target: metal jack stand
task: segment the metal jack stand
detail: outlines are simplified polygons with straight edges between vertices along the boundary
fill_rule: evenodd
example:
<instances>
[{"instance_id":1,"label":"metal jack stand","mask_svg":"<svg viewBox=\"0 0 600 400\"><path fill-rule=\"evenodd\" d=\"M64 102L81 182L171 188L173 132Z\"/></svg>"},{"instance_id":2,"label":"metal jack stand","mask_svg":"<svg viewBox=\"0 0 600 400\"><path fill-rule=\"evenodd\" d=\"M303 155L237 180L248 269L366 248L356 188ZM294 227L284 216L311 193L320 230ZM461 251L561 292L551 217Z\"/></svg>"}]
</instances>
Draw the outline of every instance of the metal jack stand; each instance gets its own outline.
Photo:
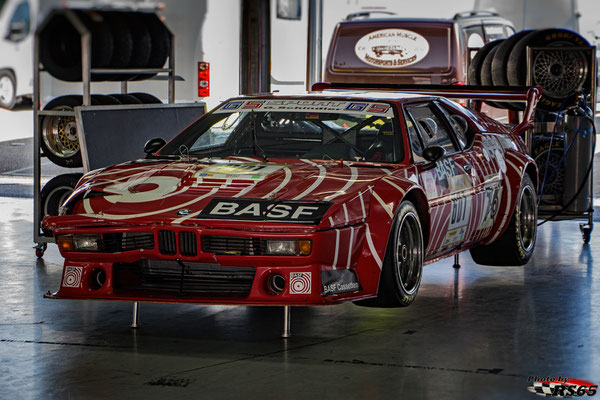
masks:
<instances>
[{"instance_id":1,"label":"metal jack stand","mask_svg":"<svg viewBox=\"0 0 600 400\"><path fill-rule=\"evenodd\" d=\"M132 322L130 326L131 328L135 329L139 328L139 305L138 301L133 303Z\"/></svg>"},{"instance_id":2,"label":"metal jack stand","mask_svg":"<svg viewBox=\"0 0 600 400\"><path fill-rule=\"evenodd\" d=\"M459 254L455 254L454 257L454 261L453 268L458 269L461 267L459 258Z\"/></svg>"},{"instance_id":3,"label":"metal jack stand","mask_svg":"<svg viewBox=\"0 0 600 400\"><path fill-rule=\"evenodd\" d=\"M290 329L291 323L291 311L290 306L284 306L284 327L282 335L282 338L286 338L286 339L291 337L291 333Z\"/></svg>"}]
</instances>

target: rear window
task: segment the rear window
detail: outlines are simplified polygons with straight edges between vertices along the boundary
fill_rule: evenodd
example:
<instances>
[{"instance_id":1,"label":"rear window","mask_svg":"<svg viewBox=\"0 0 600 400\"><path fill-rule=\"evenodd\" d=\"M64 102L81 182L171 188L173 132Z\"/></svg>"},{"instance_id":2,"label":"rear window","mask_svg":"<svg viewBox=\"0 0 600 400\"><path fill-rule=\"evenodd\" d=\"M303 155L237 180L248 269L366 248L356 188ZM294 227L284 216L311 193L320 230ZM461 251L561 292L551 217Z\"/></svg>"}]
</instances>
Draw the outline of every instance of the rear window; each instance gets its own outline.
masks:
<instances>
[{"instance_id":1,"label":"rear window","mask_svg":"<svg viewBox=\"0 0 600 400\"><path fill-rule=\"evenodd\" d=\"M331 69L338 72L362 71L375 72L389 72L393 69L395 73L445 73L451 70L452 50L452 23L446 23L399 21L380 21L376 22L344 23L339 25L338 35L332 40Z\"/></svg>"}]
</instances>

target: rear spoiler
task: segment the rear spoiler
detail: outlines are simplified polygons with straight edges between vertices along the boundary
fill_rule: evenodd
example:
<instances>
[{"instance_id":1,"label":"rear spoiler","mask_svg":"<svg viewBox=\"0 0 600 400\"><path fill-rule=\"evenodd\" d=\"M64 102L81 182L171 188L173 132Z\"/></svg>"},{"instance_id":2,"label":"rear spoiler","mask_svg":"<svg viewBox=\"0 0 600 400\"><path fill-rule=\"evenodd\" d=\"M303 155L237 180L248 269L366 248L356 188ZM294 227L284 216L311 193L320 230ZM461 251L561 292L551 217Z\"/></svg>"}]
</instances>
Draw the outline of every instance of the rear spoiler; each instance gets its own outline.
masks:
<instances>
[{"instance_id":1,"label":"rear spoiler","mask_svg":"<svg viewBox=\"0 0 600 400\"><path fill-rule=\"evenodd\" d=\"M326 90L356 90L389 91L408 92L429 95L433 95L447 98L475 100L475 110L480 111L483 100L502 102L506 101L515 102L526 101L526 107L523 112L522 119L512 130L512 132L521 135L528 129L533 127L535 109L542 94L542 87L538 86L531 87L523 86L491 86L469 85L428 85L406 84L395 84L339 83L320 82L313 84L311 90L319 92ZM511 121L518 122L518 112L510 111Z\"/></svg>"}]
</instances>

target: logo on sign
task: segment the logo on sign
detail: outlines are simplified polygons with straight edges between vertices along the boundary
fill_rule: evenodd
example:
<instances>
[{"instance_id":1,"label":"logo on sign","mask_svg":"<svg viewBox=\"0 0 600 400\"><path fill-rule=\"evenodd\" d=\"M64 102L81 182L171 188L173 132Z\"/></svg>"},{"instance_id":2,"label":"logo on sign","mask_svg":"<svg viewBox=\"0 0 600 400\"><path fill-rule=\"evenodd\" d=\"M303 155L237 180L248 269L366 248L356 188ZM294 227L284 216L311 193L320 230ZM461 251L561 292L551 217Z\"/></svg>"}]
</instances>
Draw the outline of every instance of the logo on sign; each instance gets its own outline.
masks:
<instances>
[{"instance_id":1,"label":"logo on sign","mask_svg":"<svg viewBox=\"0 0 600 400\"><path fill-rule=\"evenodd\" d=\"M355 53L360 60L370 65L383 68L397 68L412 65L422 60L429 53L429 44L424 37L412 31L400 29L385 29L372 32L364 36L358 40L355 46Z\"/></svg>"},{"instance_id":2,"label":"logo on sign","mask_svg":"<svg viewBox=\"0 0 600 400\"><path fill-rule=\"evenodd\" d=\"M62 286L64 287L79 288L81 285L81 281L82 277L83 267L66 266L64 272Z\"/></svg>"},{"instance_id":3,"label":"logo on sign","mask_svg":"<svg viewBox=\"0 0 600 400\"><path fill-rule=\"evenodd\" d=\"M311 272L290 272L290 283L289 294L311 294Z\"/></svg>"}]
</instances>

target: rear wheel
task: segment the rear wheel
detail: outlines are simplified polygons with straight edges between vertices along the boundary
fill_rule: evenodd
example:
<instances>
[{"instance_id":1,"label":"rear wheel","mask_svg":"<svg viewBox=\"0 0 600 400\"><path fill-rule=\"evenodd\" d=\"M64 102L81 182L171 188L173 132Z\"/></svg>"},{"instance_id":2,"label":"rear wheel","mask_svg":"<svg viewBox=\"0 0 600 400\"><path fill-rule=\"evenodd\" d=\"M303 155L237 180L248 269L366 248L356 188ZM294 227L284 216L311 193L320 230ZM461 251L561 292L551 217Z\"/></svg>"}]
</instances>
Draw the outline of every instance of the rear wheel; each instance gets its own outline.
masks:
<instances>
[{"instance_id":1,"label":"rear wheel","mask_svg":"<svg viewBox=\"0 0 600 400\"><path fill-rule=\"evenodd\" d=\"M517 266L526 264L533 253L535 245L537 229L537 199L535 187L529 175L525 174L523 178L514 211L508 227L504 233L494 242L488 245L480 245L470 250L473 259L477 264L496 266Z\"/></svg>"},{"instance_id":2,"label":"rear wheel","mask_svg":"<svg viewBox=\"0 0 600 400\"><path fill-rule=\"evenodd\" d=\"M424 244L420 220L416 209L410 201L404 201L399 208L390 235L380 278L377 298L356 302L357 305L375 307L395 307L408 306L413 302L420 287L424 254Z\"/></svg>"}]
</instances>

